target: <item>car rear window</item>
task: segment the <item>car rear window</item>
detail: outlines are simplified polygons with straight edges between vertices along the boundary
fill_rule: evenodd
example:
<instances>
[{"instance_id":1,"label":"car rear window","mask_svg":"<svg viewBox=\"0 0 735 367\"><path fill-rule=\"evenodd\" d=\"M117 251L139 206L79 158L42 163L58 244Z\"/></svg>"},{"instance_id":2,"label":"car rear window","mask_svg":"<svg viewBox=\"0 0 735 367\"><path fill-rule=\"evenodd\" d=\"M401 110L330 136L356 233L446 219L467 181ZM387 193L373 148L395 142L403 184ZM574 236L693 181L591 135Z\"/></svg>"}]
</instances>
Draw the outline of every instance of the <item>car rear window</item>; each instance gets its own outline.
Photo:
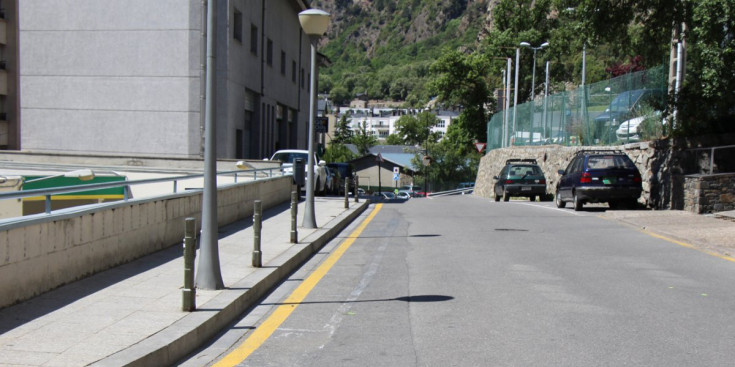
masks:
<instances>
[{"instance_id":1,"label":"car rear window","mask_svg":"<svg viewBox=\"0 0 735 367\"><path fill-rule=\"evenodd\" d=\"M621 155L601 155L597 156L591 156L588 158L587 167L590 169L634 169L635 166L631 160L627 156Z\"/></svg>"},{"instance_id":2,"label":"car rear window","mask_svg":"<svg viewBox=\"0 0 735 367\"><path fill-rule=\"evenodd\" d=\"M538 166L530 165L515 165L510 168L509 173L511 176L536 175L541 175L542 173Z\"/></svg>"},{"instance_id":3,"label":"car rear window","mask_svg":"<svg viewBox=\"0 0 735 367\"><path fill-rule=\"evenodd\" d=\"M304 162L306 162L308 158L308 154L302 153L296 153L292 152L288 153L281 152L276 154L272 157L272 160L279 160L286 163L294 163L294 159L300 158L304 160Z\"/></svg>"}]
</instances>

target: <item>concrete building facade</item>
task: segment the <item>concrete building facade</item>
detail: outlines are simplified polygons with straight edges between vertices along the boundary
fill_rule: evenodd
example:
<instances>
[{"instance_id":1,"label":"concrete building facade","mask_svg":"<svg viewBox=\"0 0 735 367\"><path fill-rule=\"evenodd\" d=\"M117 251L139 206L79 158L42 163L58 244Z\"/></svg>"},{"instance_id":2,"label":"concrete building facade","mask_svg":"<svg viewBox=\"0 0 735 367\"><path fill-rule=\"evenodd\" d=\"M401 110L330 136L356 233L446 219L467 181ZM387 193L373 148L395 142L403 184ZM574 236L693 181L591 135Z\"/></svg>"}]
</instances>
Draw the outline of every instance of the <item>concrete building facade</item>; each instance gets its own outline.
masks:
<instances>
[{"instance_id":1,"label":"concrete building facade","mask_svg":"<svg viewBox=\"0 0 735 367\"><path fill-rule=\"evenodd\" d=\"M8 125L9 135L7 149L29 151L198 158L203 155L206 46L206 2L201 0L87 0L69 1L28 0L18 1L0 0L14 5L4 9L16 9L13 23L18 42L15 67L18 83L18 103ZM216 68L215 108L218 158L264 158L277 149L290 148L306 149L307 144L310 44L298 21L298 12L309 8L305 0L218 0L216 4L215 64Z\"/></svg>"}]
</instances>

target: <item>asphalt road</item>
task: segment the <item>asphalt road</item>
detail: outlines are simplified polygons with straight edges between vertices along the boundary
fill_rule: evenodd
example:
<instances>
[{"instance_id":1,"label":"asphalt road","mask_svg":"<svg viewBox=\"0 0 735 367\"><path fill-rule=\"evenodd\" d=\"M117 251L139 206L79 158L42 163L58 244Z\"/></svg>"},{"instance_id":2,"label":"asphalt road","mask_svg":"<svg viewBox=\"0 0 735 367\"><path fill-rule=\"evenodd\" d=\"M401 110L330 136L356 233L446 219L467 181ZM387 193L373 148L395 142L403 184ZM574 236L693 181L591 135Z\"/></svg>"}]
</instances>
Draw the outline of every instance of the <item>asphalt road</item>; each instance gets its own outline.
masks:
<instances>
[{"instance_id":1,"label":"asphalt road","mask_svg":"<svg viewBox=\"0 0 735 367\"><path fill-rule=\"evenodd\" d=\"M208 347L182 365L197 366L242 352L242 343L251 343L256 329L272 328L272 332L247 354L247 358L231 365L248 366L731 366L735 340L735 266L731 262L655 238L624 225L599 217L594 208L583 212L554 208L553 203L497 202L468 195L428 199L413 199L401 204L385 204L369 219L370 209L272 295ZM324 270L330 256L343 250L345 242L352 242L321 278L314 282L312 275ZM314 283L301 301L286 299L299 285ZM289 310L279 325L271 320L281 309Z\"/></svg>"}]
</instances>

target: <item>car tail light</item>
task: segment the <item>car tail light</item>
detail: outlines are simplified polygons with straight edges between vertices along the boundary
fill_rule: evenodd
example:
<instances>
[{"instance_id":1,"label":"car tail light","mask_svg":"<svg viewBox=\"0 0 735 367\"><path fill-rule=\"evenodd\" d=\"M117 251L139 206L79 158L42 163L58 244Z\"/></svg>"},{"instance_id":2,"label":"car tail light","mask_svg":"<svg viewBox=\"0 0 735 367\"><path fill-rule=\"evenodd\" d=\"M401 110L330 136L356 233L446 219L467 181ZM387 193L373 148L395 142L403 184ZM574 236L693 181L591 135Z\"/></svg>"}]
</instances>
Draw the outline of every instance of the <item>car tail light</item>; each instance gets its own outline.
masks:
<instances>
[{"instance_id":1,"label":"car tail light","mask_svg":"<svg viewBox=\"0 0 735 367\"><path fill-rule=\"evenodd\" d=\"M508 184L512 184L515 182L512 180L506 180L505 183Z\"/></svg>"},{"instance_id":2,"label":"car tail light","mask_svg":"<svg viewBox=\"0 0 735 367\"><path fill-rule=\"evenodd\" d=\"M581 177L580 182L581 183L591 183L592 179L591 180L591 176L589 172L584 172Z\"/></svg>"},{"instance_id":3,"label":"car tail light","mask_svg":"<svg viewBox=\"0 0 735 367\"><path fill-rule=\"evenodd\" d=\"M640 175L636 174L633 179L634 183L642 183L642 180Z\"/></svg>"},{"instance_id":4,"label":"car tail light","mask_svg":"<svg viewBox=\"0 0 735 367\"><path fill-rule=\"evenodd\" d=\"M545 179L541 179L540 181L539 179L539 184L546 184L546 180Z\"/></svg>"}]
</instances>

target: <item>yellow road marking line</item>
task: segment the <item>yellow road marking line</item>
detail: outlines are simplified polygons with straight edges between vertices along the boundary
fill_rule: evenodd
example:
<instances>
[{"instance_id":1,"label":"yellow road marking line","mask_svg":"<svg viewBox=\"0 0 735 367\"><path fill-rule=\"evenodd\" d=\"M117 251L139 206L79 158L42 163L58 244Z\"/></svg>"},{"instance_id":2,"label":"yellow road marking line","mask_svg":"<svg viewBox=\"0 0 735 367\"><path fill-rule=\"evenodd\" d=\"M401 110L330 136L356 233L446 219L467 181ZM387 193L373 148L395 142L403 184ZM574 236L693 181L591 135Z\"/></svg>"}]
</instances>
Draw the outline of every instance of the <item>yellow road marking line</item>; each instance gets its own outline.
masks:
<instances>
[{"instance_id":1,"label":"yellow road marking line","mask_svg":"<svg viewBox=\"0 0 735 367\"><path fill-rule=\"evenodd\" d=\"M347 250L376 215L382 207L382 204L377 204L375 208L370 214L348 237L345 241L340 244L324 262L301 283L283 302L284 304L275 309L271 315L259 326L250 335L243 343L215 364L214 363L213 367L235 366L243 361L263 344L290 315Z\"/></svg>"},{"instance_id":2,"label":"yellow road marking line","mask_svg":"<svg viewBox=\"0 0 735 367\"><path fill-rule=\"evenodd\" d=\"M735 262L735 258L725 255L720 254L713 251L708 250L697 247L688 243L683 242L676 240L645 230L641 231L653 237L661 239L677 244L681 246L699 251L709 255L717 257L731 262Z\"/></svg>"}]
</instances>

